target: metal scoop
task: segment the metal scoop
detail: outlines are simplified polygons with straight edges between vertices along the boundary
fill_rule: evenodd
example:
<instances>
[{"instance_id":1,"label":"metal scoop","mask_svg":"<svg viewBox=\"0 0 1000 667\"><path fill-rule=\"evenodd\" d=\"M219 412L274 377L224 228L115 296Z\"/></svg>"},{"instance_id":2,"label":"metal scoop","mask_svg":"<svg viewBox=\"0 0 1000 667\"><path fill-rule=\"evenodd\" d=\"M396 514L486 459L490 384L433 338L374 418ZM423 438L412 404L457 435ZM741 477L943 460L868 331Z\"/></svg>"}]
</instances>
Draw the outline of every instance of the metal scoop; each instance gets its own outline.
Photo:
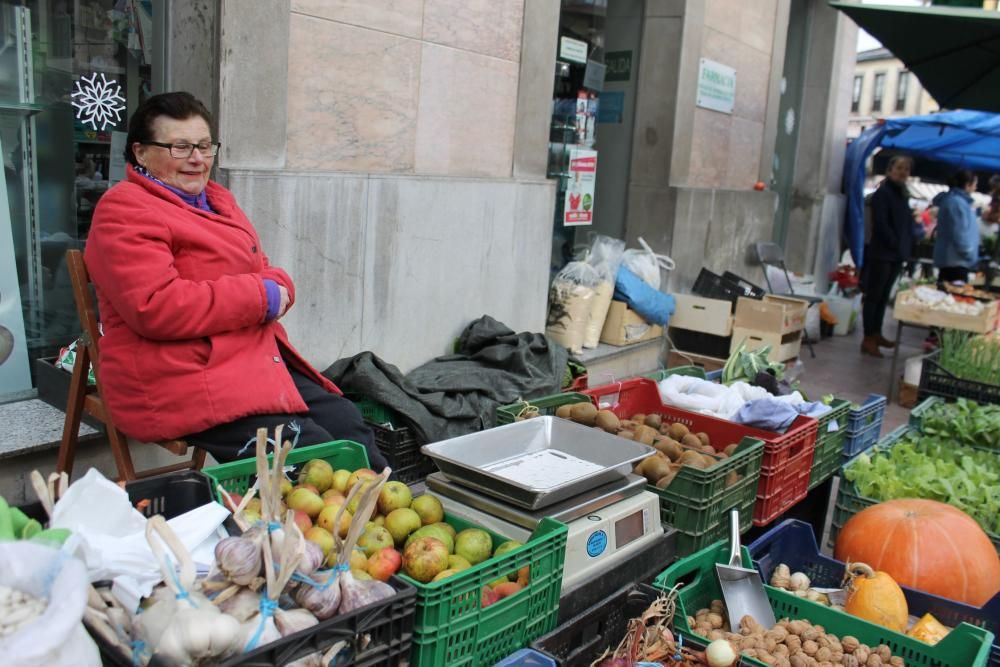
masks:
<instances>
[{"instance_id":1,"label":"metal scoop","mask_svg":"<svg viewBox=\"0 0 1000 667\"><path fill-rule=\"evenodd\" d=\"M716 564L716 569L732 629L737 632L742 617L749 615L759 624L768 630L776 624L775 616L759 574L756 570L742 567L740 546L739 511L732 509L731 518L730 556L728 564Z\"/></svg>"}]
</instances>

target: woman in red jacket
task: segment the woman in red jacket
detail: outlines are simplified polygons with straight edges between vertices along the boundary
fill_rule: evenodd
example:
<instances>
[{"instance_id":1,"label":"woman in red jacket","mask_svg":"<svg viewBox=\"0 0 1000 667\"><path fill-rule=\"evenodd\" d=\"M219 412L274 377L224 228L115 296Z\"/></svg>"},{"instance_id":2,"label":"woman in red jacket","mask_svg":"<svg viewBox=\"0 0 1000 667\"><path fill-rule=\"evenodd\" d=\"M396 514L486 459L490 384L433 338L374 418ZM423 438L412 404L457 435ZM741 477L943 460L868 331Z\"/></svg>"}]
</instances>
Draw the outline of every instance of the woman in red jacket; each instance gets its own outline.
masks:
<instances>
[{"instance_id":1,"label":"woman in red jacket","mask_svg":"<svg viewBox=\"0 0 1000 667\"><path fill-rule=\"evenodd\" d=\"M104 333L99 345L103 396L118 426L129 436L146 442L180 437L225 461L252 455L256 429L284 424L299 430L299 446L346 438L364 444L373 468L380 470L386 465L356 407L296 352L279 320L295 302L295 286L286 272L270 265L254 229L228 190L208 179L220 144L212 140L210 113L189 93L175 92L152 96L138 108L130 120L126 147L127 177L100 198L86 243L85 260L97 292Z\"/></svg>"}]
</instances>

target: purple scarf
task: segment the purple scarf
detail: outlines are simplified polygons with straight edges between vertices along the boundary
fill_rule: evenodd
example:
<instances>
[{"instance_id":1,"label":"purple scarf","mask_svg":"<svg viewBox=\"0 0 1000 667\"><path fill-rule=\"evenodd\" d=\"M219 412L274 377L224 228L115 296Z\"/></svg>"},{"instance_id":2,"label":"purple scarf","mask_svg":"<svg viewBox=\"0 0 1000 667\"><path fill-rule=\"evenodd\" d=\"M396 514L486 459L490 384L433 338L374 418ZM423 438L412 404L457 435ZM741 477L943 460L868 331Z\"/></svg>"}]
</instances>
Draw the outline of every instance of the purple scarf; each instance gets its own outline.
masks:
<instances>
[{"instance_id":1,"label":"purple scarf","mask_svg":"<svg viewBox=\"0 0 1000 667\"><path fill-rule=\"evenodd\" d=\"M186 203L191 206L210 213L216 213L209 204L204 190L200 193L196 195L192 195L165 183L151 174L142 166L135 166L136 172L165 188L177 195Z\"/></svg>"}]
</instances>

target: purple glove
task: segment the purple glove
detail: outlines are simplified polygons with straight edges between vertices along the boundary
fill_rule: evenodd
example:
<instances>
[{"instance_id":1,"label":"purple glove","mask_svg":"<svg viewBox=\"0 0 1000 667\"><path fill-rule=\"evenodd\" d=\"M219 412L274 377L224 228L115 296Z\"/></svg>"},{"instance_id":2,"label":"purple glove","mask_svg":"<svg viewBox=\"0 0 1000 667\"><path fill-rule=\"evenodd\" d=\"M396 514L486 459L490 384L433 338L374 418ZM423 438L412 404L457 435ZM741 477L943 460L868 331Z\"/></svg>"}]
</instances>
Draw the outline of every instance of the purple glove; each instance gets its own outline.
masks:
<instances>
[{"instance_id":1,"label":"purple glove","mask_svg":"<svg viewBox=\"0 0 1000 667\"><path fill-rule=\"evenodd\" d=\"M265 287L267 298L267 311L265 321L272 321L278 316L281 303L280 287L276 281L269 279L264 279L263 282Z\"/></svg>"}]
</instances>

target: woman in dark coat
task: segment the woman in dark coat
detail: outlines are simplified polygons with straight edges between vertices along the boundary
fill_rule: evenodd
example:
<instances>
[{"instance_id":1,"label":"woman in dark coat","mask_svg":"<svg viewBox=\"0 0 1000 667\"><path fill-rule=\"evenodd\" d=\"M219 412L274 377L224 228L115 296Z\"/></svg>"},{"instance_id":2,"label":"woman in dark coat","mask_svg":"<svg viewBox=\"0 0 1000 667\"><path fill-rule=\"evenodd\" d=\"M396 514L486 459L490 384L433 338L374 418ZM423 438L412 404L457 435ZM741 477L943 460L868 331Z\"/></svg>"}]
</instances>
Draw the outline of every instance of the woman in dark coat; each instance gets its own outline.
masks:
<instances>
[{"instance_id":1,"label":"woman in dark coat","mask_svg":"<svg viewBox=\"0 0 1000 667\"><path fill-rule=\"evenodd\" d=\"M894 156L890 161L885 178L871 198L872 216L872 239L865 254L863 319L864 339L861 346L861 353L882 358L880 347L893 348L894 344L882 336L882 326L892 287L901 270L903 262L911 258L914 241L914 219L909 206L909 193L906 185L911 169L911 160L904 156Z\"/></svg>"}]
</instances>

